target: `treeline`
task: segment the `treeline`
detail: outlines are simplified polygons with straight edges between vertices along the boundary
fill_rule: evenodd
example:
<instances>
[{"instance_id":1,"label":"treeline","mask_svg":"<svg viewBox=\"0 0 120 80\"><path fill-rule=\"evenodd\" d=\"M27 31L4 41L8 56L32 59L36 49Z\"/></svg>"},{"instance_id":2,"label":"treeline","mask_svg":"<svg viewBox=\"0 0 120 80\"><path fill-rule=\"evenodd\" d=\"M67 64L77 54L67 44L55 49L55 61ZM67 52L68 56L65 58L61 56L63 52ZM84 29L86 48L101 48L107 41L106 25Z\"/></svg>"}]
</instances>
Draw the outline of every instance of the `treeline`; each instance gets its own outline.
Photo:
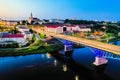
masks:
<instances>
[{"instance_id":1,"label":"treeline","mask_svg":"<svg viewBox=\"0 0 120 80\"><path fill-rule=\"evenodd\" d=\"M65 23L76 24L97 24L97 22L95 21L81 20L71 20L67 19L66 18Z\"/></svg>"}]
</instances>

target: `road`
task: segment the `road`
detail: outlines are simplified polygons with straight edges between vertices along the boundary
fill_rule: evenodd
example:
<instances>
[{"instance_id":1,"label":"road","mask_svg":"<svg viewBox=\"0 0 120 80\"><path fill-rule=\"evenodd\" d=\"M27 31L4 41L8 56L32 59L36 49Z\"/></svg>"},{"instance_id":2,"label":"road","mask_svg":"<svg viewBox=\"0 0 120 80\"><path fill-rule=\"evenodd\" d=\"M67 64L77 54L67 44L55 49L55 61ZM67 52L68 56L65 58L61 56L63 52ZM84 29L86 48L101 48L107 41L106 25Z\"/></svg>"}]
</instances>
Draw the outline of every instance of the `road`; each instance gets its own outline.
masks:
<instances>
[{"instance_id":1,"label":"road","mask_svg":"<svg viewBox=\"0 0 120 80\"><path fill-rule=\"evenodd\" d=\"M105 51L110 52L114 54L120 54L120 46L118 46L114 45L101 42L93 41L95 40L90 40L82 38L75 37L66 35L53 33L44 31L39 29L34 29L34 28L32 29L36 31L36 32L45 34L56 37L67 40L77 43L78 43L88 46L95 48L97 48Z\"/></svg>"}]
</instances>

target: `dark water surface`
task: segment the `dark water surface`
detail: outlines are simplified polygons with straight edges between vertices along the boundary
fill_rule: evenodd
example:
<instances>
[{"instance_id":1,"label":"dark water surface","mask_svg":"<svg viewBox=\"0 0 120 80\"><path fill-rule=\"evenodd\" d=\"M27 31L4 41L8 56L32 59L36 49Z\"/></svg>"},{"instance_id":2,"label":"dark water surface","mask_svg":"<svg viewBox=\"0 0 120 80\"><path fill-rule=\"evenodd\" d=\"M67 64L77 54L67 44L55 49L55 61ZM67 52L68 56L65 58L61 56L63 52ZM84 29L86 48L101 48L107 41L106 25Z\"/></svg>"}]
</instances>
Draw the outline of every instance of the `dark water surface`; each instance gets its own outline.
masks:
<instances>
[{"instance_id":1,"label":"dark water surface","mask_svg":"<svg viewBox=\"0 0 120 80\"><path fill-rule=\"evenodd\" d=\"M62 51L55 52L51 53L47 53L23 56L15 57L0 57L0 80L120 80L120 59L118 58L107 58L109 62L107 63L109 64L98 67L93 66L92 64L95 60L95 56L93 52L87 47L84 48L76 49L75 49L71 55L67 55Z\"/></svg>"}]
</instances>

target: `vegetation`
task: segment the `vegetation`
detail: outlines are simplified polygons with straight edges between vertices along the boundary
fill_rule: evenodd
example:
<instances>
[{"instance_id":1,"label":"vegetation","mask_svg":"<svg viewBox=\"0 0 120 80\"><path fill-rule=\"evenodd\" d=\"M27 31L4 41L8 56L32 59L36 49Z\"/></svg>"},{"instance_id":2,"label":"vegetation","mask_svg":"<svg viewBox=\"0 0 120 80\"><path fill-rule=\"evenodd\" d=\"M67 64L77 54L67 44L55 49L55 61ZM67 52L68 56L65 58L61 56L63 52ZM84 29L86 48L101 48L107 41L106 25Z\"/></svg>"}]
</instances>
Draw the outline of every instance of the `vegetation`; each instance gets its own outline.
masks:
<instances>
[{"instance_id":1,"label":"vegetation","mask_svg":"<svg viewBox=\"0 0 120 80\"><path fill-rule=\"evenodd\" d=\"M61 47L61 45L47 44L48 43L40 40L37 40L33 38L34 42L31 44L29 45L31 46L20 48L13 48L5 49L1 49L0 52L1 53L0 56L17 56L22 55L35 54L43 53L47 52L51 52L57 50L59 50L59 47ZM57 48L55 47L58 46Z\"/></svg>"},{"instance_id":2,"label":"vegetation","mask_svg":"<svg viewBox=\"0 0 120 80\"><path fill-rule=\"evenodd\" d=\"M40 37L40 38L45 39L46 37L46 35L44 34L39 33Z\"/></svg>"},{"instance_id":3,"label":"vegetation","mask_svg":"<svg viewBox=\"0 0 120 80\"><path fill-rule=\"evenodd\" d=\"M15 28L11 27L0 26L0 32L6 31L10 31Z\"/></svg>"},{"instance_id":4,"label":"vegetation","mask_svg":"<svg viewBox=\"0 0 120 80\"><path fill-rule=\"evenodd\" d=\"M17 42L10 42L12 43L2 44L1 43L0 48L18 48L19 46Z\"/></svg>"},{"instance_id":5,"label":"vegetation","mask_svg":"<svg viewBox=\"0 0 120 80\"><path fill-rule=\"evenodd\" d=\"M71 20L67 19L66 18L65 23L78 24L97 24L97 22L93 21L81 20Z\"/></svg>"},{"instance_id":6,"label":"vegetation","mask_svg":"<svg viewBox=\"0 0 120 80\"><path fill-rule=\"evenodd\" d=\"M36 37L37 36L33 35L31 42L32 43L36 41Z\"/></svg>"}]
</instances>

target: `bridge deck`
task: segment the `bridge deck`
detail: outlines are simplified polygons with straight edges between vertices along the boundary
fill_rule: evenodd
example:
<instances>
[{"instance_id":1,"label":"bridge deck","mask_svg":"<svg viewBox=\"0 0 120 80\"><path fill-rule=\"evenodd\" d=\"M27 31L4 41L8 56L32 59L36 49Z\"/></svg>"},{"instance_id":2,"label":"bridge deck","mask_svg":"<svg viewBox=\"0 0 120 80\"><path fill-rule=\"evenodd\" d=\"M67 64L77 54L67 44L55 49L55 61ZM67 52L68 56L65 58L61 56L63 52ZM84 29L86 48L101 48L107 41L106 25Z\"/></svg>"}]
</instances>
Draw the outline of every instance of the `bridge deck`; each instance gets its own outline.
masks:
<instances>
[{"instance_id":1,"label":"bridge deck","mask_svg":"<svg viewBox=\"0 0 120 80\"><path fill-rule=\"evenodd\" d=\"M90 40L82 38L75 37L61 34L52 33L50 32L46 32L42 30L40 30L36 29L38 30L34 29L36 32L41 33L42 33L52 36L63 39L68 40L73 42L82 44L88 46L100 49L105 51L110 52L114 54L120 54L120 46L118 46L114 45L101 42L93 41L95 40Z\"/></svg>"}]
</instances>

